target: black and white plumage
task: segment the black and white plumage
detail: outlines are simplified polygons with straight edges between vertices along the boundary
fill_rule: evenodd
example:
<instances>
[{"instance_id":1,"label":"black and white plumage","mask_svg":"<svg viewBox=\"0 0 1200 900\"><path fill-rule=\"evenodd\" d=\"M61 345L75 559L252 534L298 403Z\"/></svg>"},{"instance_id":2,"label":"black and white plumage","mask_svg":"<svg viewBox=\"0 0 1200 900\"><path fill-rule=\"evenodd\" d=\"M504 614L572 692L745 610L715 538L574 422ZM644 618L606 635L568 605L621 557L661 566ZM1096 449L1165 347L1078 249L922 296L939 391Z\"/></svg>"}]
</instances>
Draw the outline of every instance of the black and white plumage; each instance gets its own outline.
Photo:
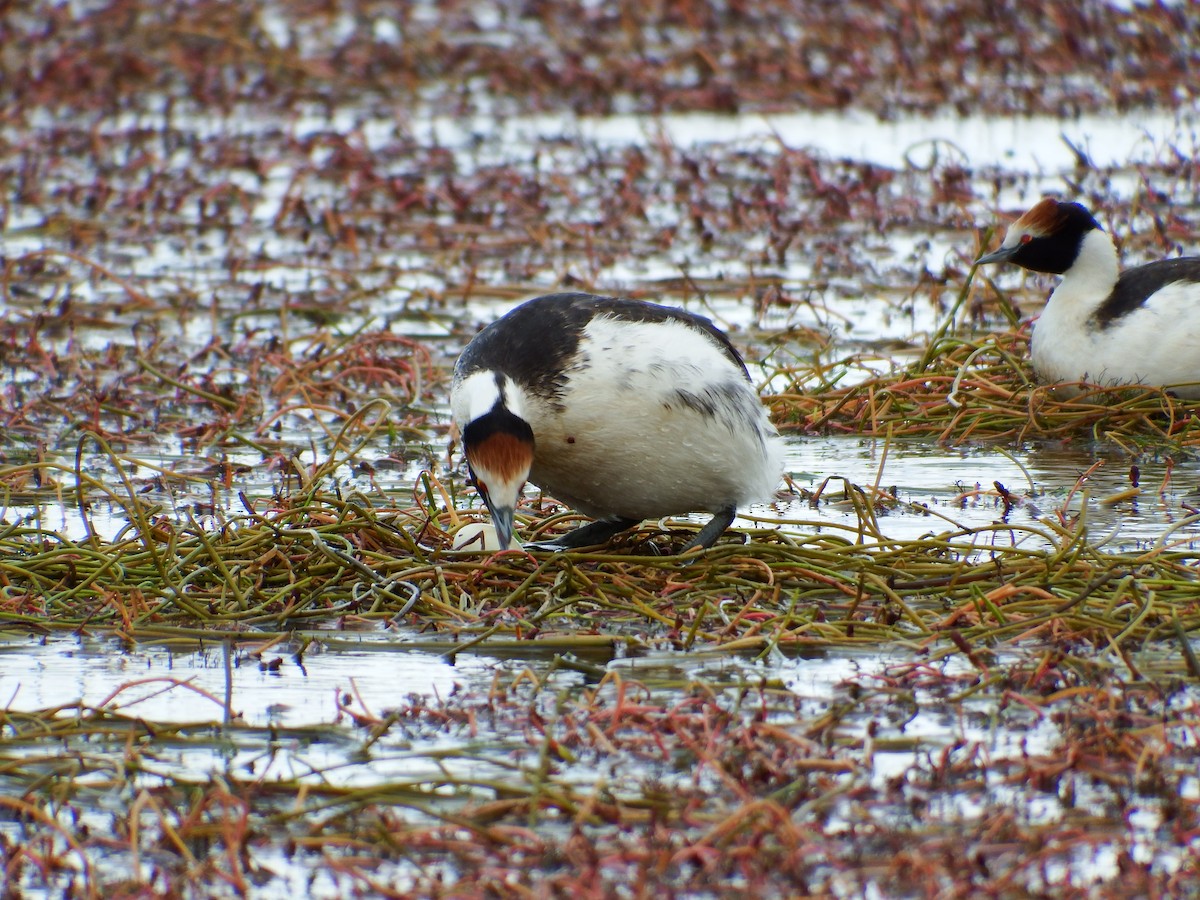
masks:
<instances>
[{"instance_id":1,"label":"black and white plumage","mask_svg":"<svg viewBox=\"0 0 1200 900\"><path fill-rule=\"evenodd\" d=\"M743 361L726 336L707 319L681 310L636 300L579 293L555 293L527 301L481 331L464 350L455 366L450 402L472 476L491 513L502 548L510 543L514 508L526 480L595 521L539 548L561 549L599 544L644 520L707 510L715 516L684 549L710 546L731 524L737 507L772 497L783 469L783 443L753 387Z\"/></svg>"},{"instance_id":2,"label":"black and white plumage","mask_svg":"<svg viewBox=\"0 0 1200 900\"><path fill-rule=\"evenodd\" d=\"M1035 372L1045 382L1084 382L1106 386L1140 384L1165 387L1184 398L1200 398L1200 257L1161 260L1121 271L1114 242L1082 205L1045 197L1011 225L999 249L978 259L976 264L1008 261L1033 271L1063 276L1033 328L1030 351Z\"/></svg>"}]
</instances>

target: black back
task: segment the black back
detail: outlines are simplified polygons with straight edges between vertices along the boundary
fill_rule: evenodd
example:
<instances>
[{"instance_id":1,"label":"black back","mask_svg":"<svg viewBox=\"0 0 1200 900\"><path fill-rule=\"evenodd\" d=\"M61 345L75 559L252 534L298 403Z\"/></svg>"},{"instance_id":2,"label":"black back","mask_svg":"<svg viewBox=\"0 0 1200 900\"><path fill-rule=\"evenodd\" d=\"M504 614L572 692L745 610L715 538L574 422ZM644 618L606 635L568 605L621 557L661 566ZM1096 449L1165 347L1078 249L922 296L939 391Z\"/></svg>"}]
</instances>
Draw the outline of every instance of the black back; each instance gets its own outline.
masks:
<instances>
[{"instance_id":1,"label":"black back","mask_svg":"<svg viewBox=\"0 0 1200 900\"><path fill-rule=\"evenodd\" d=\"M567 366L577 353L580 336L589 321L600 314L632 322L680 322L704 334L749 378L744 362L725 334L707 318L679 309L627 298L599 296L581 292L547 294L525 302L482 330L465 349L455 366L456 377L465 377L479 370L497 370L545 397L559 396Z\"/></svg>"},{"instance_id":2,"label":"black back","mask_svg":"<svg viewBox=\"0 0 1200 900\"><path fill-rule=\"evenodd\" d=\"M1141 307L1150 295L1170 284L1178 282L1200 282L1200 257L1185 257L1157 261L1127 269L1121 273L1113 290L1093 315L1100 327L1106 326L1123 315Z\"/></svg>"}]
</instances>

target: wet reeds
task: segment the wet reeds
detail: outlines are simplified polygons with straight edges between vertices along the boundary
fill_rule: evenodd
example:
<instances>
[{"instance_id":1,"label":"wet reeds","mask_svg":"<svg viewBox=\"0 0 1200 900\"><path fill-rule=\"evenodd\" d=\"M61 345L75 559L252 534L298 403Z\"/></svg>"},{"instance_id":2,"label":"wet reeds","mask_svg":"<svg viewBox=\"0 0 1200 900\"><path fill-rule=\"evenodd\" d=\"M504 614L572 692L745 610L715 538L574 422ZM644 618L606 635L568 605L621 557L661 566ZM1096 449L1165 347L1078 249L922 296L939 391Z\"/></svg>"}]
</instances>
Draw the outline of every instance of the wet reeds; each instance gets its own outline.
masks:
<instances>
[{"instance_id":1,"label":"wet reeds","mask_svg":"<svg viewBox=\"0 0 1200 900\"><path fill-rule=\"evenodd\" d=\"M922 359L899 362L882 374L868 374L851 385L813 393L807 386L830 375L825 363L783 370L793 386L770 399L780 425L787 430L926 440L949 445L971 443L1018 446L1037 441L1070 442L1119 447L1133 458L1146 451L1189 453L1200 447L1200 406L1172 396L1169 391L1141 386L1051 385L1038 383L1028 363L1028 329L971 336L946 336L932 340ZM837 368L869 372L858 360L842 360Z\"/></svg>"},{"instance_id":2,"label":"wet reeds","mask_svg":"<svg viewBox=\"0 0 1200 900\"><path fill-rule=\"evenodd\" d=\"M1121 458L1168 457L1184 483L1200 442L1195 408L1156 389L1086 390L1071 398L1032 379L1024 324L1047 286L979 284L970 266L1019 195L1054 182L1049 174L974 164L942 129L886 165L790 143L768 118L755 138L719 140L727 113L852 112L888 121L922 114L1120 117L1141 107L1187 112L1197 53L1187 4L881 4L678 3L183 4L116 1L5 9L0 32L0 656L0 768L0 894L84 897L1197 896L1199 807L1196 785L1200 608L1193 494L1171 504L1157 538L1117 549L1088 522L1091 505L980 480L994 520L971 528L902 500L880 483L795 488L704 555L677 557L693 522L647 523L600 551L551 555L453 550L459 526L479 517L452 452L444 408L447 369L458 346L501 305L560 285L684 303L731 328L786 432L985 448L1017 460L1028 446L1073 446ZM1195 135L1187 121L1125 166L1099 166L1064 133L1076 162L1057 185L1093 208L1131 261L1197 248ZM324 720L304 710L246 714L234 675L247 667L295 688L352 651L388 676L411 654L462 666L448 691L398 681L386 704L371 703L350 677ZM53 703L35 690L63 650L111 661L112 688ZM715 139L687 144L646 118L627 142L593 137L575 115L699 113ZM522 534L569 528L570 512L531 496L519 513ZM929 524L919 537L895 537L888 518L905 512ZM220 672L215 691L180 664L188 659Z\"/></svg>"}]
</instances>

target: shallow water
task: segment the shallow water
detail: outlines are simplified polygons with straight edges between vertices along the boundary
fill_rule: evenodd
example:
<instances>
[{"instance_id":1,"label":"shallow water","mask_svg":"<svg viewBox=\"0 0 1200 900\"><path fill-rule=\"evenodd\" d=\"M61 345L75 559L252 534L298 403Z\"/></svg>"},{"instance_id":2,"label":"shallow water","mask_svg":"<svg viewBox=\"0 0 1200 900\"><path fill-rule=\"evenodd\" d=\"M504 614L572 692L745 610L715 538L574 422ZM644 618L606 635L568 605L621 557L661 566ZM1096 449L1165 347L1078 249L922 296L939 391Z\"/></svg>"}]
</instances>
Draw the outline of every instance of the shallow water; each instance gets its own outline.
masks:
<instances>
[{"instance_id":1,"label":"shallow water","mask_svg":"<svg viewBox=\"0 0 1200 900\"><path fill-rule=\"evenodd\" d=\"M1034 444L1018 449L985 445L946 447L919 442L820 436L788 437L785 470L798 494L781 491L775 504L748 508L735 527L765 527L800 536L825 529L853 537L861 531L858 511L847 491L853 487L875 497L878 537L898 541L914 540L926 535L1015 526L1007 541L1037 546L1046 544L1036 536L1044 522L1075 522L1082 513L1092 542L1115 552L1128 552L1168 541L1191 549L1200 538L1200 523L1194 511L1200 502L1200 461L1149 456L1138 459L1139 489L1132 497L1130 460L1121 452L1104 446L1051 447ZM228 487L165 486L149 467L131 473L141 500L158 503L170 517L214 528L245 513L239 495L261 501L276 495L281 477L265 468L257 452L227 454L227 461L243 467ZM11 506L3 513L8 522L21 519L77 541L92 532L110 540L132 525L125 507L105 495L93 494L86 519L69 505ZM396 468L384 447L368 445L358 455L379 468L369 480L348 463L332 474L331 485L373 496L376 505L385 506L376 489L396 499L410 496L415 480L431 461L416 459ZM207 460L164 451L136 454L139 459L171 471L200 471ZM99 479L112 469L108 457L87 458L83 469ZM1007 511L994 486L998 481L1019 501ZM990 530L986 540L1005 542L1003 531ZM476 509L483 507L470 489L464 492ZM529 486L526 494L537 497L537 488Z\"/></svg>"},{"instance_id":2,"label":"shallow water","mask_svg":"<svg viewBox=\"0 0 1200 900\"><path fill-rule=\"evenodd\" d=\"M577 692L593 680L576 672L551 671L550 652L522 658L467 651L450 658L422 648L420 634L376 628L316 631L301 658L294 643L272 646L259 659L244 641L137 645L89 636L5 634L0 645L0 694L10 712L96 706L150 722L191 724L203 740L166 742L147 757L141 783L226 772L352 786L436 779L447 771L503 782L536 754L528 735L483 727L475 734L413 728L370 742L364 725L403 705L486 691L494 679L535 671L548 694ZM1089 543L1116 552L1168 543L1192 550L1200 540L1200 465L1193 459L1139 458L1141 491L1130 497L1130 460L1116 449L1087 444L959 447L834 437L789 437L787 468L798 493L750 510L738 524L801 536L821 531L868 543L951 533L963 544L1046 547L1054 527L1084 520ZM1130 117L910 119L881 123L852 114L582 118L539 117L462 121L418 114L404 123L345 110L283 123L241 118L186 122L197 133L290 128L297 137L330 129L360 134L368 147L386 145L405 134L448 147L461 174L492 164L528 165L533 152L577 153L576 142L617 149L663 143L678 148L809 148L821 156L905 169L969 167L995 205L1015 212L1045 191L1062 192L1077 176L1076 145L1098 166L1119 165L1107 188L1134 196L1142 184L1139 168L1178 150L1197 156L1196 120L1144 112ZM998 765L978 793L938 794L944 820L968 819L1000 801L1035 821L1057 821L1070 815L1061 799L1007 779L1004 765L1063 745L1065 724L988 696L966 705L966 716L947 715L944 697L974 675L962 657L931 663L929 679L902 696L881 695L836 730L838 739L863 744L863 769L845 779L881 788L921 762L973 746ZM241 307L233 288L252 281L271 290L337 297L346 283L328 260L311 262L303 245L272 230L293 174L282 164L264 177L238 176L261 263L248 275L227 273L228 237L215 231L195 241L150 240L129 250L127 272L153 284L185 283L204 303L181 302L177 315L158 323L161 335L192 353L213 338L290 328L302 345L306 324L300 314ZM764 683L783 685L767 713L785 725L808 724L854 691L868 692L926 662L923 650L903 645L837 654L768 654L763 660L649 647L592 662L645 686L658 698L680 699L698 681L725 700ZM836 279L808 303L759 310L720 290L685 301L754 345L760 334L797 333L788 352L815 352L797 330L809 328L833 340L835 355L878 344L881 361L921 346L946 311L935 303L905 302L912 280L863 279ZM512 303L487 296L407 315L410 298L463 280L406 246L386 259L390 269L355 274L371 291L365 301L338 312L337 333L378 326L426 340L445 365L470 326L500 316ZM222 447L222 462L242 468L229 484L163 486L147 466L129 468L133 485L173 517L215 528L241 513L239 494L265 501L283 480L256 449ZM756 272L757 245L733 257L708 259L685 239L672 248L598 265L592 275L606 290L643 289L681 276L737 279ZM444 458L446 415L441 407L425 445L413 444L404 460L383 439L367 444L357 455L377 469L373 481L346 465L332 475L343 490L359 490L382 505L376 486L403 506L422 468L437 468ZM871 272L961 272L975 236L965 226L951 233L903 230L873 237ZM119 501L93 494L86 522L67 491L66 501L7 507L4 521L27 520L71 538L117 536L131 525ZM617 793L648 777L687 780L688 774L615 755L612 759L564 766L558 777L592 784L601 772ZM216 452L160 439L130 448L127 455L170 471L203 472ZM329 453L316 415L294 414L274 439L312 466ZM44 335L48 347L134 345L143 338L122 319L85 332ZM1126 813L1144 839L1137 850L1168 869L1179 862L1152 841L1163 816L1142 797ZM1090 884L1112 875L1121 861L1104 847L1075 861L1073 877ZM772 275L807 285L815 260L800 253L771 268ZM113 285L82 278L70 287L75 304L112 301ZM51 433L43 450L68 473L75 464L73 442ZM98 479L113 481L112 459L88 449L81 468ZM6 322L27 321L45 311L39 297L0 311ZM35 252L46 240L35 233L6 236L6 255ZM266 857L298 893L306 889L301 864ZM47 209L13 209L9 229L38 224ZM567 265L539 270L522 285L553 287ZM849 832L857 814L849 797L828 815ZM314 180L307 186L312 200L337 198L339 186ZM6 388L37 384L39 373L8 371ZM991 491L999 481L1022 502L1007 511ZM854 488L873 502L869 528L859 517L864 504ZM319 881L307 887L334 897L342 886ZM1175 696L1179 704L1200 702L1190 687ZM503 284L501 263L482 275ZM232 365L223 377L238 385L243 375ZM1022 276L1006 271L1000 283L1014 286ZM135 123L114 120L114 134ZM650 203L647 218L664 214ZM994 210L975 209L979 222Z\"/></svg>"},{"instance_id":3,"label":"shallow water","mask_svg":"<svg viewBox=\"0 0 1200 900\"><path fill-rule=\"evenodd\" d=\"M337 645L325 650L319 632L301 662L279 646L255 660L242 649L229 654L219 642L187 648L133 647L99 639L8 637L0 648L0 686L9 714L63 706L71 717L76 703L164 726L174 722L187 726L178 738L162 738L140 751L135 784L151 789L162 779L249 778L345 787L416 784L462 779L446 800L461 803L471 795L468 784L511 785L519 791L538 755L535 736L492 727L482 716L470 730L395 724L377 741L366 727L400 706L462 692L483 695L496 677L510 678L531 662L464 653L449 661L413 647L414 635L374 632L328 636ZM859 764L844 777L845 797L824 810L824 833L854 835L864 813L853 800L855 785L887 793L938 758L980 752L987 761L984 780L968 790L935 795L928 813L943 821L970 821L1008 807L1030 825L1068 824L1079 809L1109 801L1081 778L1069 801L1011 780L1006 773L1061 744L1063 720L1035 714L1018 704L1000 713L992 696L966 702L952 715L945 710L945 691L974 683L971 666L961 657L927 665L900 648L752 660L715 653L645 652L611 660L606 667L657 696L687 697L688 685L701 684L724 702L776 683L770 700L749 710L799 734L853 696L858 710L837 726L838 741L863 744ZM720 788L715 775L615 755L556 766L557 783L606 784L607 793L636 797L648 777L663 786ZM312 896L337 897L347 886L309 856L281 858L268 845L257 861L276 870L261 896L286 896L289 883ZM1142 862L1175 871L1181 858L1156 840L1164 816L1153 800L1142 797L1124 811L1137 837L1132 850ZM1045 872L1050 883L1098 884L1117 873L1118 853L1103 843L1056 862ZM542 681L543 708L549 716L555 694L582 690L590 680L576 673L559 673ZM413 875L403 859L379 862L376 869L396 887ZM871 809L871 820L905 822L912 813L903 802L892 809ZM901 682L919 668L926 672L904 691L877 693L880 685ZM62 752L101 753L99 741L65 745ZM82 817L96 828L110 827L102 806ZM1176 706L1200 704L1200 694L1191 688L1173 698ZM1200 798L1200 778L1185 781L1184 800ZM8 822L0 830L17 840L21 830ZM20 756L9 747L10 764Z\"/></svg>"}]
</instances>

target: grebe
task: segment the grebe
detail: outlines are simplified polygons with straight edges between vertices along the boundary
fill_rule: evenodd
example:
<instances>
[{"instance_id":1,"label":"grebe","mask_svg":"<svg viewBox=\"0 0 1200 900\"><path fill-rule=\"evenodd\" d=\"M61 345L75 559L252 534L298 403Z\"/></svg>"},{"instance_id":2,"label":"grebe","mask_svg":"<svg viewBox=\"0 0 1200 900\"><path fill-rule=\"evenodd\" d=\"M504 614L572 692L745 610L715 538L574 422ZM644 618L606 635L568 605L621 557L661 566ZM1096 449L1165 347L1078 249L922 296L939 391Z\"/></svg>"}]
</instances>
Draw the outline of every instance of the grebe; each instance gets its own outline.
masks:
<instances>
[{"instance_id":1,"label":"grebe","mask_svg":"<svg viewBox=\"0 0 1200 900\"><path fill-rule=\"evenodd\" d=\"M1106 386L1137 384L1166 387L1182 398L1200 398L1200 257L1186 257L1157 261L1120 271L1114 242L1082 205L1046 197L1011 224L999 249L976 260L976 265L1007 261L1034 271L1062 276L1032 331L1031 353L1034 371L1045 382L1085 382Z\"/></svg>"},{"instance_id":2,"label":"grebe","mask_svg":"<svg viewBox=\"0 0 1200 900\"><path fill-rule=\"evenodd\" d=\"M599 544L647 519L705 510L714 516L682 549L709 548L730 525L739 506L772 497L783 469L783 441L770 421L743 362L728 338L707 319L679 309L631 299L578 293L555 293L526 301L476 335L456 362L451 391L451 406L471 475L491 514L503 549L511 542L515 506L526 480L596 521L532 548L558 550Z\"/></svg>"}]
</instances>

